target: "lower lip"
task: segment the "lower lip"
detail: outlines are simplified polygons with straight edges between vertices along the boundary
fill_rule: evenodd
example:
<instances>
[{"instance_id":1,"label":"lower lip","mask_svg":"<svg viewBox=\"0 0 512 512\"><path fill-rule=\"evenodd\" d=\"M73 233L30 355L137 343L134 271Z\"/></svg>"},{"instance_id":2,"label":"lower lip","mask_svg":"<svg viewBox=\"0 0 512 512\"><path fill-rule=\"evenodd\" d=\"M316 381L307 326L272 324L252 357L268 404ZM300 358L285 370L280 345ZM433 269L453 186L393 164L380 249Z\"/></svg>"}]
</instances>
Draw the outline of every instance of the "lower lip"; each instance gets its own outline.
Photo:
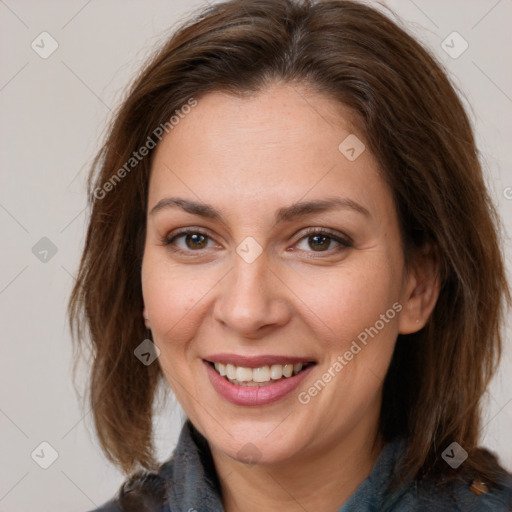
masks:
<instances>
[{"instance_id":1,"label":"lower lip","mask_svg":"<svg viewBox=\"0 0 512 512\"><path fill-rule=\"evenodd\" d=\"M282 379L274 383L263 386L241 386L233 384L223 377L208 363L204 362L205 363L210 381L217 392L228 401L236 405L251 406L266 405L277 401L283 398L292 392L302 381L309 373L313 369L314 365L309 366L298 374L292 377Z\"/></svg>"}]
</instances>

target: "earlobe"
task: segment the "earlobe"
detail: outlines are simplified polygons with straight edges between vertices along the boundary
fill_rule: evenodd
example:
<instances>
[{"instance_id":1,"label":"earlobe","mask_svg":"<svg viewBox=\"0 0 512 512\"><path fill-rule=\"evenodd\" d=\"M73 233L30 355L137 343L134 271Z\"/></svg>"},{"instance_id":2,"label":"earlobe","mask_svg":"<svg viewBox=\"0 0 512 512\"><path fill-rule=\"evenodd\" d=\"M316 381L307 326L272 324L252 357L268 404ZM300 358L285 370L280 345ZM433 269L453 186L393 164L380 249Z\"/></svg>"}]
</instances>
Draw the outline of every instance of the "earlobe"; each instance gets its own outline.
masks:
<instances>
[{"instance_id":1,"label":"earlobe","mask_svg":"<svg viewBox=\"0 0 512 512\"><path fill-rule=\"evenodd\" d=\"M150 329L150 323L148 315L145 306L143 309L142 315L144 320L145 326L148 329Z\"/></svg>"},{"instance_id":2,"label":"earlobe","mask_svg":"<svg viewBox=\"0 0 512 512\"><path fill-rule=\"evenodd\" d=\"M425 326L435 307L440 291L440 278L436 261L430 250L429 254L420 256L416 260L414 268L410 271L404 291L404 295L402 304L403 308L401 312L398 327L399 334L410 334L419 331Z\"/></svg>"}]
</instances>

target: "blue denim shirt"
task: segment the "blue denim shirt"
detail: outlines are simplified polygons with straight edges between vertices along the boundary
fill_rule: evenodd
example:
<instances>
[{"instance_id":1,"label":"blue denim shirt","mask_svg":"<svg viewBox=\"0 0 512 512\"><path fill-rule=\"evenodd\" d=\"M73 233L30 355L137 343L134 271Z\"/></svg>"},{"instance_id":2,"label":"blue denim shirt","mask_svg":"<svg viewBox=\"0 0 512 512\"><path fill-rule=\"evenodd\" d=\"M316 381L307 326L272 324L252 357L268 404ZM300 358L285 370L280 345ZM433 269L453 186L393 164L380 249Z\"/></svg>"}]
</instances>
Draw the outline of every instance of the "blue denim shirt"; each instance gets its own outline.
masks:
<instances>
[{"instance_id":1,"label":"blue denim shirt","mask_svg":"<svg viewBox=\"0 0 512 512\"><path fill-rule=\"evenodd\" d=\"M100 507L96 512L145 512L224 512L220 496L220 488L207 442L188 420L183 427L178 444L170 460L162 465L158 473L142 475L124 484L117 498ZM441 487L438 482L411 482L392 494L388 489L395 465L405 448L405 441L399 440L388 444L384 447L370 474L337 512L507 512L512 510L512 482L508 475L503 475L503 490L492 490L480 497L469 489L470 482L453 482L448 486Z\"/></svg>"}]
</instances>

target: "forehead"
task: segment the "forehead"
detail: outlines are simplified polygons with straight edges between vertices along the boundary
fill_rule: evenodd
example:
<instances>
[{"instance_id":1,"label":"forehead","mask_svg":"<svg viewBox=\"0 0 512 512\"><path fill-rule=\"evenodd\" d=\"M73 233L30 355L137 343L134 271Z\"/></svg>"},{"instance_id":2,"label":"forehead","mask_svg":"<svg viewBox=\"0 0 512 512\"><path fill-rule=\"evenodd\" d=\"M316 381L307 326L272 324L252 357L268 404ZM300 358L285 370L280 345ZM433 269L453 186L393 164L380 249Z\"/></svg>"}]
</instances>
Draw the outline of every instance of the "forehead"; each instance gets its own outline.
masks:
<instances>
[{"instance_id":1,"label":"forehead","mask_svg":"<svg viewBox=\"0 0 512 512\"><path fill-rule=\"evenodd\" d=\"M215 203L226 209L242 207L253 212L273 204L290 203L305 199L314 199L337 195L348 196L355 201L373 202L383 195L385 185L380 176L377 162L369 150L364 147L364 136L356 130L353 115L348 108L329 98L302 87L282 84L269 87L251 96L240 97L219 92L210 93L199 99L197 104L159 143L153 160L149 196L149 208L168 195L185 195L192 199Z\"/></svg>"}]
</instances>

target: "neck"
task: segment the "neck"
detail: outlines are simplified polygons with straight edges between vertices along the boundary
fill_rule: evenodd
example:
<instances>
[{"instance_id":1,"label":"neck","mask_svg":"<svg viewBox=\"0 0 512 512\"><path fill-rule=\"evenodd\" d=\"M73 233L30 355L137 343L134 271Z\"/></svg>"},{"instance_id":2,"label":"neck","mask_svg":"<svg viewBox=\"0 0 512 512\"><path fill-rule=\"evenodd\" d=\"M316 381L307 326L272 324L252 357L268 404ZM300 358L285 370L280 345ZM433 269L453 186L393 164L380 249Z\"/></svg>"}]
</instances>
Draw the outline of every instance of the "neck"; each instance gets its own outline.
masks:
<instances>
[{"instance_id":1,"label":"neck","mask_svg":"<svg viewBox=\"0 0 512 512\"><path fill-rule=\"evenodd\" d=\"M382 449L382 441L375 430L364 435L359 431L336 443L326 443L325 448L303 457L297 454L284 462L274 464L247 466L212 448L212 454L221 485L223 506L226 512L254 512L264 510L277 510L285 505L287 512L310 510L321 510L325 512L336 512L355 491L359 485L370 473Z\"/></svg>"}]
</instances>

